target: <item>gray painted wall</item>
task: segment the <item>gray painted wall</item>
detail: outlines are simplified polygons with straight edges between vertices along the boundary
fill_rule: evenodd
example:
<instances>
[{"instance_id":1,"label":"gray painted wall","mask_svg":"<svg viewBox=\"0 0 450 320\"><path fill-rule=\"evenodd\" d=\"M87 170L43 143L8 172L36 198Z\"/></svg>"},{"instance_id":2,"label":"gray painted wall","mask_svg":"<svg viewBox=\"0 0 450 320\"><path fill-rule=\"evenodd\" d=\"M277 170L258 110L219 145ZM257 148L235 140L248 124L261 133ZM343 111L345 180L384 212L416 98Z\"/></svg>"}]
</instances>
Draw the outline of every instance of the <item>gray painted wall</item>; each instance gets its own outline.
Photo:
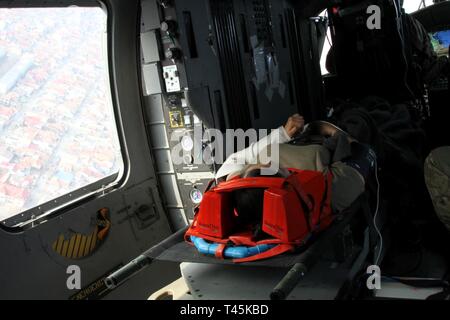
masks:
<instances>
[{"instance_id":1,"label":"gray painted wall","mask_svg":"<svg viewBox=\"0 0 450 320\"><path fill-rule=\"evenodd\" d=\"M138 14L140 4L138 0L107 0L109 14L110 34L110 51L112 66L112 86L113 96L120 115L119 124L124 140L124 147L128 160L128 171L125 181L121 187L85 203L80 204L69 210L58 212L58 216L24 231L14 230L7 231L0 229L0 299L65 299L76 293L66 288L66 269L68 265L77 264L81 269L81 284L83 288L116 266L127 262L142 252L171 234L171 228L161 201L150 149L144 125L140 87L138 55ZM52 250L52 244L60 234L70 234L71 232L90 233L94 229L96 212L103 207L109 207L112 226L105 241L91 256L78 260L65 259ZM154 291L179 276L178 264L157 263L138 276L111 293L107 298L146 298ZM135 215L135 209L142 205L146 205L153 210L153 218L149 221L143 222ZM94 1L45 1L46 5L88 4ZM1 6L19 6L30 5L28 1L0 1ZM33 1L33 5L39 6L39 1Z\"/></svg>"}]
</instances>

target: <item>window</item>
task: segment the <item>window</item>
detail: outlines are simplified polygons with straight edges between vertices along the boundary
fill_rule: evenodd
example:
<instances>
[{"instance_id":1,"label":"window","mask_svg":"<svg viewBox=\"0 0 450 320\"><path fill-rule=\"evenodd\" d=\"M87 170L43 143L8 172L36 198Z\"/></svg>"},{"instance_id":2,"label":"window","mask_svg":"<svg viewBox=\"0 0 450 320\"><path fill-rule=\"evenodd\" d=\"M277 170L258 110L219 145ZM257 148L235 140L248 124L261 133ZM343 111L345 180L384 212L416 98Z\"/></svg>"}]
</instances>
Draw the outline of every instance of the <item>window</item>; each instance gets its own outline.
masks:
<instances>
[{"instance_id":1,"label":"window","mask_svg":"<svg viewBox=\"0 0 450 320\"><path fill-rule=\"evenodd\" d=\"M433 0L404 0L403 3L403 7L406 13L411 13L423 8L427 6L429 6L433 4Z\"/></svg>"},{"instance_id":2,"label":"window","mask_svg":"<svg viewBox=\"0 0 450 320\"><path fill-rule=\"evenodd\" d=\"M328 25L327 30L327 34L324 43L320 60L321 74L324 75L329 74L328 70L326 68L326 59L332 44L331 41L331 37L330 28ZM319 14L319 16L326 17L328 17L326 9Z\"/></svg>"},{"instance_id":3,"label":"window","mask_svg":"<svg viewBox=\"0 0 450 320\"><path fill-rule=\"evenodd\" d=\"M50 200L55 208L63 203L62 196L77 197L99 189L102 185L111 183L118 178L123 170L123 163L110 94L106 48L106 14L100 7L63 7L59 8L0 8L0 222L19 214L25 220L30 209L36 209L34 214L40 214L47 208Z\"/></svg>"}]
</instances>

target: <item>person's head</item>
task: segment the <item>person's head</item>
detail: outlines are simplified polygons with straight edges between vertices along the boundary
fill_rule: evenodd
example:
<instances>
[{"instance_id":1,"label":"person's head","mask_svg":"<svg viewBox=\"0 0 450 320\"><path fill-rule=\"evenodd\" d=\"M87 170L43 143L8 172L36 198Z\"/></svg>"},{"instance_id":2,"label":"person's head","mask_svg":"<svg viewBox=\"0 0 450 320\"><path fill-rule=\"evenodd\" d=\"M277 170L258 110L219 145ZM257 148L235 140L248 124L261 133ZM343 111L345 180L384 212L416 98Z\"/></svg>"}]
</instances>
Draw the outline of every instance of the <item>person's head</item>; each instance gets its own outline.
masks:
<instances>
[{"instance_id":1,"label":"person's head","mask_svg":"<svg viewBox=\"0 0 450 320\"><path fill-rule=\"evenodd\" d=\"M244 224L260 223L262 219L263 210L264 194L265 188L245 188L233 192L233 196L236 210L240 221ZM261 169L265 166L257 165L247 167L240 178L262 177ZM265 176L264 177L286 177L286 172L280 170L275 175Z\"/></svg>"}]
</instances>

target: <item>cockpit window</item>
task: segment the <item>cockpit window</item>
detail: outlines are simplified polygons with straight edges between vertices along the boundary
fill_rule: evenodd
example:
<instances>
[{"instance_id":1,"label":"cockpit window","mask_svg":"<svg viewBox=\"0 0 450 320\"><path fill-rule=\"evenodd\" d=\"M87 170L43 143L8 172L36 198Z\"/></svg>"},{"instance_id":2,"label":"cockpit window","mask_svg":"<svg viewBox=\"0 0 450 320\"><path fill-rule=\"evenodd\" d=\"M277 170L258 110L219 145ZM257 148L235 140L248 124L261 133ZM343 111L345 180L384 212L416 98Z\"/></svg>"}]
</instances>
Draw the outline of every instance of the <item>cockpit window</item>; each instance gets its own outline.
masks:
<instances>
[{"instance_id":1,"label":"cockpit window","mask_svg":"<svg viewBox=\"0 0 450 320\"><path fill-rule=\"evenodd\" d=\"M106 40L107 13L99 7L63 7L59 8L0 8L0 222L15 216L14 223L27 218L27 211L34 211L29 216L37 215L49 208L50 201L54 207L99 188L98 183L105 185L114 181L123 170L123 163L111 98Z\"/></svg>"},{"instance_id":2,"label":"cockpit window","mask_svg":"<svg viewBox=\"0 0 450 320\"><path fill-rule=\"evenodd\" d=\"M433 4L433 0L404 0L403 3L403 7L406 13L411 13L416 11L425 7Z\"/></svg>"}]
</instances>

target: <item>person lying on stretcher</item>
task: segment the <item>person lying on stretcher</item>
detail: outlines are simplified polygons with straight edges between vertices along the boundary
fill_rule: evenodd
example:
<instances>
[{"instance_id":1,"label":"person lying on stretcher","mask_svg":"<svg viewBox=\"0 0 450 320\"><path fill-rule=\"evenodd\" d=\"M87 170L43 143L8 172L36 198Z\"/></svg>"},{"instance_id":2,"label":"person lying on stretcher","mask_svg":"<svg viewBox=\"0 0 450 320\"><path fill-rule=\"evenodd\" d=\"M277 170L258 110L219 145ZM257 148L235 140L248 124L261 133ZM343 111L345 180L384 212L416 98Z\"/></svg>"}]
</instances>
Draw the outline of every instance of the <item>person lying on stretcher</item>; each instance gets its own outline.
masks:
<instances>
[{"instance_id":1,"label":"person lying on stretcher","mask_svg":"<svg viewBox=\"0 0 450 320\"><path fill-rule=\"evenodd\" d=\"M288 119L286 124L271 132L271 134L252 144L247 148L229 156L216 174L217 181L228 180L238 177L244 178L265 175L263 169L270 165L260 160L260 154L268 155L271 162L276 161L278 170L273 176L284 177L289 174L288 168L307 170L321 171L325 174L331 171L333 176L331 194L331 207L336 214L349 207L365 190L365 183L376 162L375 152L368 146L360 143L338 128L330 123L322 121L314 122L305 126L304 118L300 114L295 114ZM234 193L234 198L239 216L243 223L253 223L261 220L264 190L247 188ZM277 143L278 154L274 157L270 152Z\"/></svg>"}]
</instances>

